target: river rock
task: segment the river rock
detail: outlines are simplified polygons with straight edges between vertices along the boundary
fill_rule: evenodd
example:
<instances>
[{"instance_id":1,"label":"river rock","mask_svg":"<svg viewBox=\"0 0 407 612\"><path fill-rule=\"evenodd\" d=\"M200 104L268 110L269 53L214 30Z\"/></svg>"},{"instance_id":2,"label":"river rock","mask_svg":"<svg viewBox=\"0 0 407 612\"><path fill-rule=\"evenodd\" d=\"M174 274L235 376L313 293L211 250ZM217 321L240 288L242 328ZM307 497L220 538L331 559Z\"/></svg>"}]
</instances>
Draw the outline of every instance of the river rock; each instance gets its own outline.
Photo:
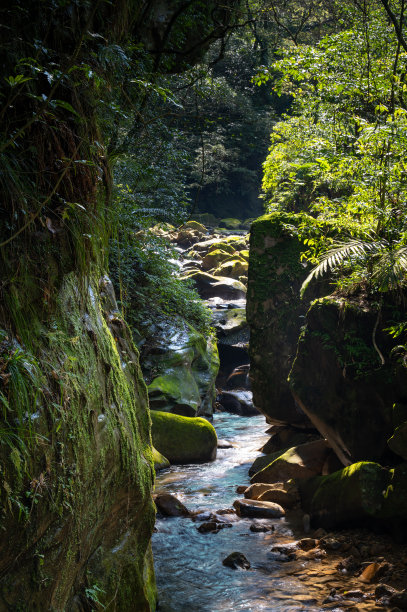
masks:
<instances>
[{"instance_id":1,"label":"river rock","mask_svg":"<svg viewBox=\"0 0 407 612\"><path fill-rule=\"evenodd\" d=\"M226 528L231 528L233 524L229 523L214 521L209 521L201 524L197 529L200 533L218 533L221 529Z\"/></svg>"},{"instance_id":2,"label":"river rock","mask_svg":"<svg viewBox=\"0 0 407 612\"><path fill-rule=\"evenodd\" d=\"M202 269L205 271L209 271L214 270L223 262L229 259L234 252L233 247L229 246L230 250L224 250L220 248L210 249L207 254L204 255L202 262Z\"/></svg>"},{"instance_id":3,"label":"river rock","mask_svg":"<svg viewBox=\"0 0 407 612\"><path fill-rule=\"evenodd\" d=\"M149 352L143 360L143 372L148 382L148 391L151 409L168 411L185 416L212 415L215 396L215 382L219 367L219 357L215 337L206 338L186 322L178 317L170 322L159 322L153 338L149 340L150 345Z\"/></svg>"},{"instance_id":4,"label":"river rock","mask_svg":"<svg viewBox=\"0 0 407 612\"><path fill-rule=\"evenodd\" d=\"M288 425L286 426L275 426L273 429L271 438L264 445L260 450L265 454L269 454L280 450L289 448L310 442L321 438L321 436L317 430L302 430Z\"/></svg>"},{"instance_id":5,"label":"river rock","mask_svg":"<svg viewBox=\"0 0 407 612\"><path fill-rule=\"evenodd\" d=\"M233 505L239 517L266 518L279 518L285 515L285 511L280 505L271 502L243 499L239 499L234 502Z\"/></svg>"},{"instance_id":6,"label":"river rock","mask_svg":"<svg viewBox=\"0 0 407 612\"><path fill-rule=\"evenodd\" d=\"M233 308L229 309L224 309L216 311L213 311L212 315L213 323L219 337L227 336L239 331L247 327L246 315L245 308Z\"/></svg>"},{"instance_id":7,"label":"river rock","mask_svg":"<svg viewBox=\"0 0 407 612\"><path fill-rule=\"evenodd\" d=\"M270 489L266 491L261 495L258 498L259 501L264 501L273 502L280 505L284 508L292 508L295 504L299 502L299 494L295 495L283 489L277 488L273 489Z\"/></svg>"},{"instance_id":8,"label":"river rock","mask_svg":"<svg viewBox=\"0 0 407 612\"><path fill-rule=\"evenodd\" d=\"M243 553L238 552L234 552L229 555L222 561L223 565L224 565L233 569L239 569L239 568L247 570L250 569L250 563L247 559Z\"/></svg>"},{"instance_id":9,"label":"river rock","mask_svg":"<svg viewBox=\"0 0 407 612\"><path fill-rule=\"evenodd\" d=\"M200 417L190 418L158 411L150 411L152 423L152 439L155 448L166 457L172 463L177 464L181 464L212 461L216 458L217 442L216 432L213 426L206 420Z\"/></svg>"},{"instance_id":10,"label":"river rock","mask_svg":"<svg viewBox=\"0 0 407 612\"><path fill-rule=\"evenodd\" d=\"M257 473L270 464L276 459L290 449L286 448L276 452L265 455L260 455L262 456L257 457L249 469L249 475L252 476Z\"/></svg>"},{"instance_id":11,"label":"river rock","mask_svg":"<svg viewBox=\"0 0 407 612\"><path fill-rule=\"evenodd\" d=\"M383 331L394 317L394 306L384 302L378 313L377 301L353 300L329 296L314 301L308 311L290 376L290 384L297 401L314 425L328 441L344 466L363 460L374 461L386 460L388 449L387 440L391 438L396 453L403 453L403 422L406 417L400 422L393 406L400 404L406 407L407 379L404 366L390 358L395 341ZM386 357L383 365L371 337L380 314L380 325L375 334L375 343ZM400 430L395 432L394 428L402 426Z\"/></svg>"},{"instance_id":12,"label":"river rock","mask_svg":"<svg viewBox=\"0 0 407 612\"><path fill-rule=\"evenodd\" d=\"M235 391L225 391L218 395L217 400L223 410L243 416L255 416L259 414L259 412L253 404L251 391L246 391L239 390Z\"/></svg>"},{"instance_id":13,"label":"river rock","mask_svg":"<svg viewBox=\"0 0 407 612\"><path fill-rule=\"evenodd\" d=\"M300 288L307 275L307 271L301 259L301 252L305 249L302 240L298 237L293 235L287 226L297 226L306 219L311 226L315 221L307 215L276 212L259 218L252 224L250 238L250 251L247 302L247 317L250 327L251 378L255 405L274 423L280 424L309 425L309 419L292 397L287 380L296 352L298 338L308 307L307 300L300 300Z\"/></svg>"},{"instance_id":14,"label":"river rock","mask_svg":"<svg viewBox=\"0 0 407 612\"><path fill-rule=\"evenodd\" d=\"M165 516L189 516L190 514L189 510L174 496L170 494L166 493L161 493L154 496L154 500L156 505L159 512Z\"/></svg>"},{"instance_id":15,"label":"river rock","mask_svg":"<svg viewBox=\"0 0 407 612\"><path fill-rule=\"evenodd\" d=\"M310 513L314 521L319 525L328 528L371 517L382 517L385 510L387 501L384 495L390 483L390 476L388 471L376 463L368 462L359 462L328 476L321 476L298 482L300 491L303 508Z\"/></svg>"},{"instance_id":16,"label":"river rock","mask_svg":"<svg viewBox=\"0 0 407 612\"><path fill-rule=\"evenodd\" d=\"M299 479L309 478L321 473L325 461L330 449L328 443L324 440L319 440L291 448L260 471L250 478L252 483L259 482L275 482L288 480L292 478Z\"/></svg>"},{"instance_id":17,"label":"river rock","mask_svg":"<svg viewBox=\"0 0 407 612\"><path fill-rule=\"evenodd\" d=\"M186 276L185 278L191 278L195 282L198 292L202 299L209 299L217 296L223 300L233 300L246 298L246 286L239 281L226 277L219 277L203 272L195 272Z\"/></svg>"}]
</instances>

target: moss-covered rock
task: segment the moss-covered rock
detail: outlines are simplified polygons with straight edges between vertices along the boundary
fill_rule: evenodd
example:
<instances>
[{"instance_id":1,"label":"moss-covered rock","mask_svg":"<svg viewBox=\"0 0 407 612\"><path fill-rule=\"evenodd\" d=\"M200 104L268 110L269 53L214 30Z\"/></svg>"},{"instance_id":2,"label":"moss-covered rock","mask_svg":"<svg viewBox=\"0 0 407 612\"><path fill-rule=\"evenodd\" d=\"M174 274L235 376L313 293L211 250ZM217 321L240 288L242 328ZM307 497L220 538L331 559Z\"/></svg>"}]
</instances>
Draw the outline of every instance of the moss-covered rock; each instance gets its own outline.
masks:
<instances>
[{"instance_id":1,"label":"moss-covered rock","mask_svg":"<svg viewBox=\"0 0 407 612\"><path fill-rule=\"evenodd\" d=\"M217 438L215 429L209 422L202 418L190 418L159 411L151 411L152 427L152 437L154 446L157 450L168 458L171 463L181 464L212 461L216 458L217 442Z\"/></svg>"},{"instance_id":2,"label":"moss-covered rock","mask_svg":"<svg viewBox=\"0 0 407 612\"><path fill-rule=\"evenodd\" d=\"M292 398L287 380L295 354L298 337L307 308L307 303L300 300L300 287L307 274L300 257L303 247L302 242L288 228L304 223L315 224L313 219L304 214L273 213L256 219L251 228L247 300L247 318L249 323L251 336L250 346L251 368L251 378L255 404L272 422L279 423L302 424L307 423L308 419Z\"/></svg>"},{"instance_id":3,"label":"moss-covered rock","mask_svg":"<svg viewBox=\"0 0 407 612\"><path fill-rule=\"evenodd\" d=\"M219 265L214 272L214 276L226 276L235 279L239 280L242 276L246 276L248 269L248 263L242 259L234 257L233 259L228 258Z\"/></svg>"},{"instance_id":4,"label":"moss-covered rock","mask_svg":"<svg viewBox=\"0 0 407 612\"><path fill-rule=\"evenodd\" d=\"M221 219L219 222L219 226L220 228L224 228L232 230L236 230L240 228L241 226L241 222L239 219L233 218L224 218L226 219Z\"/></svg>"},{"instance_id":5,"label":"moss-covered rock","mask_svg":"<svg viewBox=\"0 0 407 612\"><path fill-rule=\"evenodd\" d=\"M398 426L395 430L392 436L388 441L390 449L405 460L407 460L407 421Z\"/></svg>"},{"instance_id":6,"label":"moss-covered rock","mask_svg":"<svg viewBox=\"0 0 407 612\"><path fill-rule=\"evenodd\" d=\"M383 516L383 510L385 502L385 496L389 482L389 472L378 464L373 462L358 462L328 476L320 476L301 483L300 488L303 508L308 512L317 524L329 528L334 526L361 520L367 518L379 518Z\"/></svg>"},{"instance_id":7,"label":"moss-covered rock","mask_svg":"<svg viewBox=\"0 0 407 612\"><path fill-rule=\"evenodd\" d=\"M154 344L144 361L143 366L146 378L151 381L148 386L148 390L151 409L168 411L187 416L212 415L215 396L215 382L219 367L219 357L215 338L211 336L207 339L186 322L180 319L161 323L161 328L155 333Z\"/></svg>"},{"instance_id":8,"label":"moss-covered rock","mask_svg":"<svg viewBox=\"0 0 407 612\"><path fill-rule=\"evenodd\" d=\"M155 608L154 574L150 544L155 514L151 498L153 466L147 393L130 333L116 306L110 281L104 276L99 283L95 271L91 277L81 277L73 273L65 276L55 301L52 318L37 323L41 329L40 339L31 338L39 349L35 355L20 345L21 355L33 374L36 368L41 375L25 379L30 427L23 434L28 453L16 441L15 448L0 446L2 503L1 514L0 554L2 601L12 610L79 610L79 602L92 607L85 590L97 584L102 605L114 599L117 608L124 611L134 609L147 612Z\"/></svg>"},{"instance_id":9,"label":"moss-covered rock","mask_svg":"<svg viewBox=\"0 0 407 612\"><path fill-rule=\"evenodd\" d=\"M213 323L219 338L232 334L247 327L246 314L245 308L232 308L222 310L214 311L213 315Z\"/></svg>"},{"instance_id":10,"label":"moss-covered rock","mask_svg":"<svg viewBox=\"0 0 407 612\"><path fill-rule=\"evenodd\" d=\"M392 436L396 416L393 407L395 403L404 404L407 396L407 382L404 367L391 359L392 338L380 330L389 325L385 322L396 316L395 307L383 305L379 313L377 304L358 299L328 297L314 301L306 316L306 323L299 341L297 355L290 374L290 384L298 402L317 428L329 442L344 465L363 460L378 461L388 452L387 440ZM384 356L384 365L373 343L373 334L379 314L382 322L375 334L375 341Z\"/></svg>"},{"instance_id":11,"label":"moss-covered rock","mask_svg":"<svg viewBox=\"0 0 407 612\"><path fill-rule=\"evenodd\" d=\"M217 248L209 251L204 257L202 261L202 269L205 271L214 270L222 263L230 258L231 254L230 252Z\"/></svg>"}]
</instances>

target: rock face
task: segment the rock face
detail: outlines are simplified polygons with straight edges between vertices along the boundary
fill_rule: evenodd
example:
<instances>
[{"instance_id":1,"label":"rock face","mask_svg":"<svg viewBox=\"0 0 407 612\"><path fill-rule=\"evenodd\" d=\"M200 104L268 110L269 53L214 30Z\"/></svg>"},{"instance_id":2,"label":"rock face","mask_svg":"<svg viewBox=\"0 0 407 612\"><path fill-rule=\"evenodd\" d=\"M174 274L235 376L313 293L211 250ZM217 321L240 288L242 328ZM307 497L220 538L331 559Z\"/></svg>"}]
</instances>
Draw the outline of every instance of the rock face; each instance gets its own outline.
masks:
<instances>
[{"instance_id":1,"label":"rock face","mask_svg":"<svg viewBox=\"0 0 407 612\"><path fill-rule=\"evenodd\" d=\"M52 320L48 327L42 322L42 350L35 360L24 346L2 336L0 351L2 359L10 350L19 352L26 391L30 400L31 432L26 441L30 452L1 446L0 457L8 485L13 491L12 500L2 496L2 534L0 538L0 563L3 600L9 609L67 610L78 611L93 605L86 596L85 585L98 584L102 603L115 599L117 609L130 610L129 593L138 610L146 612L155 608L154 575L150 545L155 513L151 498L153 475L153 460L150 443L148 401L138 362L138 356L127 327L117 309L111 284L107 277L82 279L71 273L64 278L57 297ZM9 503L13 513L6 511Z\"/></svg>"},{"instance_id":2,"label":"rock face","mask_svg":"<svg viewBox=\"0 0 407 612\"><path fill-rule=\"evenodd\" d=\"M274 213L259 218L252 225L250 239L250 251L247 300L247 317L250 327L251 338L250 343L251 370L250 374L255 405L274 423L301 425L309 424L308 418L294 401L287 382L287 378L294 360L299 333L307 307L306 303L301 302L299 295L300 287L307 274L300 260L300 254L303 249L302 243L296 238L290 235L287 225L299 224L304 215L291 215L284 213Z\"/></svg>"},{"instance_id":3,"label":"rock face","mask_svg":"<svg viewBox=\"0 0 407 612\"><path fill-rule=\"evenodd\" d=\"M297 355L290 376L290 383L298 402L316 427L329 442L344 465L361 460L379 461L388 450L387 440L392 436L395 427L402 425L389 444L395 452L404 453L399 443L403 429L402 423L405 418L405 399L407 395L407 381L404 368L390 358L391 338L379 330L386 326L386 308L382 310L380 327L376 334L376 343L385 356L386 363L382 366L378 352L374 348L372 337L378 314L377 309L366 303L328 297L314 301L306 317L306 324L299 342Z\"/></svg>"},{"instance_id":4,"label":"rock face","mask_svg":"<svg viewBox=\"0 0 407 612\"><path fill-rule=\"evenodd\" d=\"M216 458L217 444L217 438L215 430L209 422L202 418L191 418L158 411L151 411L152 427L152 437L155 448L167 458L171 463L182 464L211 461Z\"/></svg>"},{"instance_id":5,"label":"rock face","mask_svg":"<svg viewBox=\"0 0 407 612\"><path fill-rule=\"evenodd\" d=\"M215 338L211 337L207 339L186 322L179 319L172 321L162 322L153 339L153 345L143 364L143 369L147 378L153 379L148 386L148 391L151 409L166 411L186 416L212 415L215 396L215 382L219 367L219 357Z\"/></svg>"}]
</instances>

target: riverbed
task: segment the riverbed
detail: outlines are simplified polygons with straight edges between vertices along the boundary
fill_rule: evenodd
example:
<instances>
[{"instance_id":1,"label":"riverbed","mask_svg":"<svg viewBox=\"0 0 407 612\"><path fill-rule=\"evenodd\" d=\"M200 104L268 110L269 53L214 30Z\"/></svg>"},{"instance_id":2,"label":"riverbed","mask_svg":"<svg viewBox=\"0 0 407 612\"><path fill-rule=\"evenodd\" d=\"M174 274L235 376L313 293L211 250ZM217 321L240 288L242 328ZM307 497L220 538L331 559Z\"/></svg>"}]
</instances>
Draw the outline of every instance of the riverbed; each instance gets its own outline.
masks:
<instances>
[{"instance_id":1,"label":"riverbed","mask_svg":"<svg viewBox=\"0 0 407 612\"><path fill-rule=\"evenodd\" d=\"M196 529L200 524L188 518L158 518L153 543L160 612L215 612L241 610L249 612L274 611L297 612L301 610L316 611L321 608L315 606L317 599L309 594L309 588L304 584L302 576L294 576L285 570L281 553L271 551L273 544L294 541L292 527L287 519L263 520L255 522L274 526L274 530L263 533L253 533L250 529L253 519L237 519L231 528L223 529L218 533L201 533ZM185 504L189 510L215 511L231 508L234 500L240 497L236 492L237 485L249 484L248 470L252 462L259 454L259 449L269 437L264 433L268 427L263 416L245 417L224 413L215 413L214 423L219 439L226 439L236 446L219 450L216 461L205 464L171 467L157 476L156 492L167 492L173 494ZM243 552L252 566L249 570L234 570L222 565L222 560L233 551Z\"/></svg>"}]
</instances>

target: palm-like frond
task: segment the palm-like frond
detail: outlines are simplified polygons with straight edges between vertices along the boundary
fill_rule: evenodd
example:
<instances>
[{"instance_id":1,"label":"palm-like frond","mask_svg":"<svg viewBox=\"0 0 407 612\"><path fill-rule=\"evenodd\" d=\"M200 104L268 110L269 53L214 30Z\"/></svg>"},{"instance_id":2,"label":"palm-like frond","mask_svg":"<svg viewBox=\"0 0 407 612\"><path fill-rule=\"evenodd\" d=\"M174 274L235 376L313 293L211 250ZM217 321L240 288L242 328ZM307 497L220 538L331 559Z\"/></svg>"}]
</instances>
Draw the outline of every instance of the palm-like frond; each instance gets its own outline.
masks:
<instances>
[{"instance_id":1,"label":"palm-like frond","mask_svg":"<svg viewBox=\"0 0 407 612\"><path fill-rule=\"evenodd\" d=\"M372 275L372 279L376 282L380 291L387 291L394 290L400 287L405 281L407 273L407 247L403 246L395 249L388 249L383 251L380 258L376 262Z\"/></svg>"},{"instance_id":2,"label":"palm-like frond","mask_svg":"<svg viewBox=\"0 0 407 612\"><path fill-rule=\"evenodd\" d=\"M311 280L325 274L329 271L340 265L353 257L365 257L370 252L377 250L378 243L359 240L351 240L347 242L338 242L334 243L333 247L327 251L322 255L320 263L313 269L303 283L301 289L301 295L302 297Z\"/></svg>"}]
</instances>

